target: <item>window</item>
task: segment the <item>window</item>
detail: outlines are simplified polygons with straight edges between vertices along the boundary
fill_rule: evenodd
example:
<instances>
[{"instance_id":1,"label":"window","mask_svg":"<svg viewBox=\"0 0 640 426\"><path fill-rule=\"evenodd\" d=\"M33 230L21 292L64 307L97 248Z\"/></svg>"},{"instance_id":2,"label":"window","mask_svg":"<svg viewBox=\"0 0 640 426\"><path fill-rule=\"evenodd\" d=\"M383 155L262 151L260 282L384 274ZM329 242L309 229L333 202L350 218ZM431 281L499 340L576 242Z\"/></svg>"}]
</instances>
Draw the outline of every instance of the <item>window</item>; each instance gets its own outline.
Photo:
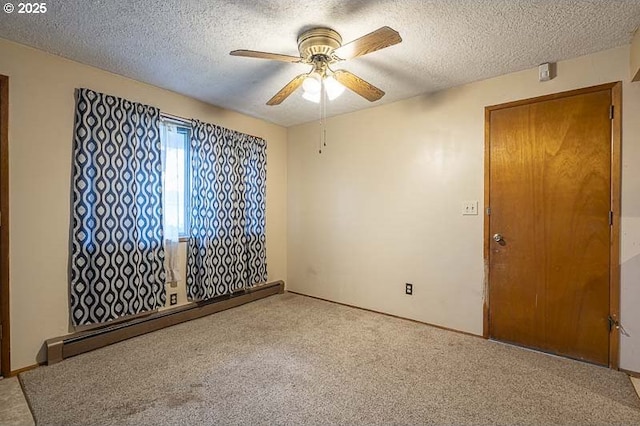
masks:
<instances>
[{"instance_id":1,"label":"window","mask_svg":"<svg viewBox=\"0 0 640 426\"><path fill-rule=\"evenodd\" d=\"M189 200L189 149L191 128L189 123L163 117L160 125L163 162L163 177L164 215L165 229L177 231L179 237L188 236L189 232L188 208Z\"/></svg>"}]
</instances>

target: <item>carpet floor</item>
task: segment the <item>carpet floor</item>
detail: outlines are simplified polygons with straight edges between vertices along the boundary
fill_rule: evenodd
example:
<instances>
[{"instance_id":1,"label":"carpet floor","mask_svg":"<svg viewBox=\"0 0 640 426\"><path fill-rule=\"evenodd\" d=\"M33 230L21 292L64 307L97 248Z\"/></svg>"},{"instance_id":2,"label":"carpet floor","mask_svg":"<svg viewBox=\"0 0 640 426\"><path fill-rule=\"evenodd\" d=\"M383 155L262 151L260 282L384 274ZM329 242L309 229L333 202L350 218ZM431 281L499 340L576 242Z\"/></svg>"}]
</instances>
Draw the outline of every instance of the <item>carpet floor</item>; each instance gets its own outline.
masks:
<instances>
[{"instance_id":1,"label":"carpet floor","mask_svg":"<svg viewBox=\"0 0 640 426\"><path fill-rule=\"evenodd\" d=\"M34 421L17 378L13 377L0 379L0 425L5 426L34 426Z\"/></svg>"},{"instance_id":2,"label":"carpet floor","mask_svg":"<svg viewBox=\"0 0 640 426\"><path fill-rule=\"evenodd\" d=\"M640 424L640 402L628 377L623 373L571 360L551 356L411 322L293 294L275 296L123 342L19 375L38 425L192 425L235 424L506 424L510 425L533 424Z\"/></svg>"}]
</instances>

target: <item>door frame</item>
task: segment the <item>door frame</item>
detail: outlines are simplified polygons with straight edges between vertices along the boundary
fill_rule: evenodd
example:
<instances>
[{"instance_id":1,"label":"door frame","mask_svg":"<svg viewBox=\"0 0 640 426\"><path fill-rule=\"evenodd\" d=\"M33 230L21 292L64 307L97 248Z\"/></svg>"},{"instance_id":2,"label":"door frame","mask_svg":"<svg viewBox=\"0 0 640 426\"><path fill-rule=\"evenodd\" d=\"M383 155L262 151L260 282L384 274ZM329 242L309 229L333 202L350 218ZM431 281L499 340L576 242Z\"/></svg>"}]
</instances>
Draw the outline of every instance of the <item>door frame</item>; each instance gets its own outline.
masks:
<instances>
[{"instance_id":1,"label":"door frame","mask_svg":"<svg viewBox=\"0 0 640 426\"><path fill-rule=\"evenodd\" d=\"M9 103L8 99L9 93L9 76L0 75L0 212L2 213L0 225L0 313L2 321L1 359L0 372L4 378L11 376L10 325L10 316L9 309L10 305L9 280L9 160L8 156L9 150L8 135Z\"/></svg>"},{"instance_id":2,"label":"door frame","mask_svg":"<svg viewBox=\"0 0 640 426\"><path fill-rule=\"evenodd\" d=\"M483 315L483 337L489 339L489 308L490 304L489 295L490 281L489 258L491 239L489 225L490 219L486 209L490 207L490 139L491 131L490 122L491 112L497 110L579 95L610 89L613 108L611 150L611 192L610 209L613 213L613 223L611 227L610 250L609 313L614 320L619 321L620 311L620 235L621 201L621 157L622 135L622 81L610 83L521 100L485 107L485 142L484 175L484 231L483 254L485 269ZM613 369L619 369L619 348L620 334L614 327L609 336L609 367Z\"/></svg>"}]
</instances>

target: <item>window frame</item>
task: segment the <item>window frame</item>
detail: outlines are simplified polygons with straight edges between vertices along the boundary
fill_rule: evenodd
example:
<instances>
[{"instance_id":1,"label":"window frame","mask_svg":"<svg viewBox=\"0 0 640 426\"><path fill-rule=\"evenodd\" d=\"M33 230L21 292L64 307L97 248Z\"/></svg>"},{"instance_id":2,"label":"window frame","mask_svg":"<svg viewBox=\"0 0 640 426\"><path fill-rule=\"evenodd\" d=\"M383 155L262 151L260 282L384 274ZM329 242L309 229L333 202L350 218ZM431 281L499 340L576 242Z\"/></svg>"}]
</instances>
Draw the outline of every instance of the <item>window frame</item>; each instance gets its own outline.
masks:
<instances>
[{"instance_id":1,"label":"window frame","mask_svg":"<svg viewBox=\"0 0 640 426\"><path fill-rule=\"evenodd\" d=\"M191 175L190 171L191 161L190 155L191 147L190 148L191 142L192 126L190 120L166 114L161 113L160 116L161 125L168 124L176 126L177 133L185 136L184 153L184 231L179 232L179 241L187 241L190 237L190 204L191 199L190 195L191 187Z\"/></svg>"}]
</instances>

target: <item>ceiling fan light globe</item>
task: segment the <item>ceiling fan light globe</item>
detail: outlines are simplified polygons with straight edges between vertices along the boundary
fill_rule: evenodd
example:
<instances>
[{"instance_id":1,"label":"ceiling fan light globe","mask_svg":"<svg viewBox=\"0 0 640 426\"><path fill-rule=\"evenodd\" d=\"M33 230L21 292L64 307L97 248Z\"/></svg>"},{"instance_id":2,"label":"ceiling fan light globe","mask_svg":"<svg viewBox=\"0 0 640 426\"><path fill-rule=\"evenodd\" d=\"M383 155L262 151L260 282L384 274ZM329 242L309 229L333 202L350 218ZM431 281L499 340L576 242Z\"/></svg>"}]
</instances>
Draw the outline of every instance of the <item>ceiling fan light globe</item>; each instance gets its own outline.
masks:
<instances>
[{"instance_id":1,"label":"ceiling fan light globe","mask_svg":"<svg viewBox=\"0 0 640 426\"><path fill-rule=\"evenodd\" d=\"M320 103L320 92L312 93L313 92L304 91L302 97L307 100L316 103Z\"/></svg>"},{"instance_id":2,"label":"ceiling fan light globe","mask_svg":"<svg viewBox=\"0 0 640 426\"><path fill-rule=\"evenodd\" d=\"M340 96L344 92L345 88L342 84L340 84L334 77L330 76L324 79L324 83L325 89L329 100L333 100Z\"/></svg>"},{"instance_id":3,"label":"ceiling fan light globe","mask_svg":"<svg viewBox=\"0 0 640 426\"><path fill-rule=\"evenodd\" d=\"M321 90L322 85L320 80L317 76L312 74L306 77L302 85L303 86L303 90L307 93L315 94L319 94Z\"/></svg>"}]
</instances>

